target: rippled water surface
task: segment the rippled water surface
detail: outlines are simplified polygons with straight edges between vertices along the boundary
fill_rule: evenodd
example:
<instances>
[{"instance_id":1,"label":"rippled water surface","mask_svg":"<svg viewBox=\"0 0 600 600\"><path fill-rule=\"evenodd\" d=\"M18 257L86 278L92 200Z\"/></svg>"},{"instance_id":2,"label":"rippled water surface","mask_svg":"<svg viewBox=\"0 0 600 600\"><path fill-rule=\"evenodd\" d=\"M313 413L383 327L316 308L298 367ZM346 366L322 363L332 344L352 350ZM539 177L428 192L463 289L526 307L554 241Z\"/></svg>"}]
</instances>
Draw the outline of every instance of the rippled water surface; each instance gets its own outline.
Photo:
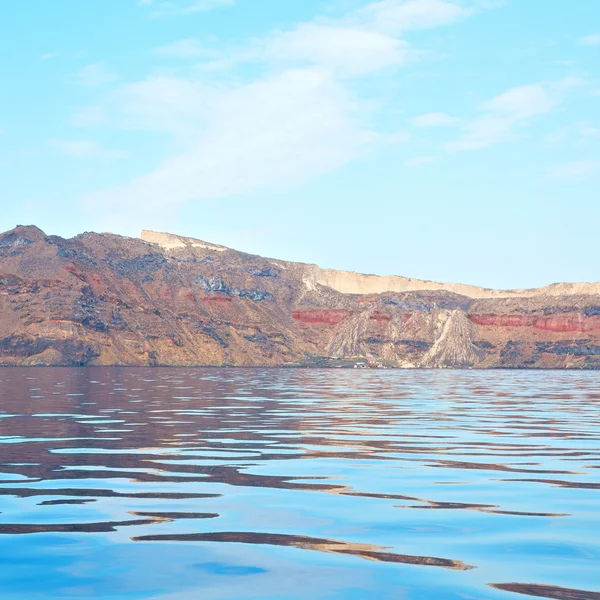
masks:
<instances>
[{"instance_id":1,"label":"rippled water surface","mask_svg":"<svg viewBox=\"0 0 600 600\"><path fill-rule=\"evenodd\" d=\"M534 597L580 600L600 600L600 373L204 369L0 369L0 598L222 598L441 599L503 599Z\"/></svg>"}]
</instances>

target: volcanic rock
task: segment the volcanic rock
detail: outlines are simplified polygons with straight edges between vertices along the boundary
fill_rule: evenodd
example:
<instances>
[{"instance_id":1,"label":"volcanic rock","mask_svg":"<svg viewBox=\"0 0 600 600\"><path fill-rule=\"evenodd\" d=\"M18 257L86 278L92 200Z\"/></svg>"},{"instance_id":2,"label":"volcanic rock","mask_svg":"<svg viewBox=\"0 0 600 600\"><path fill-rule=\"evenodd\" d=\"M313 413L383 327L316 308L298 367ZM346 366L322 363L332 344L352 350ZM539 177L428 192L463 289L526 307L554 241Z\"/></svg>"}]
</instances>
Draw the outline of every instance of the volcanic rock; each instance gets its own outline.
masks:
<instances>
[{"instance_id":1,"label":"volcanic rock","mask_svg":"<svg viewBox=\"0 0 600 600\"><path fill-rule=\"evenodd\" d=\"M70 239L47 235L38 228L21 226L0 235L0 365L79 365L352 366L356 364L386 367L453 368L600 368L600 283L557 284L538 289L493 290L471 286L325 270L315 266L264 258L203 241L162 233L143 231L141 239L89 232Z\"/></svg>"}]
</instances>

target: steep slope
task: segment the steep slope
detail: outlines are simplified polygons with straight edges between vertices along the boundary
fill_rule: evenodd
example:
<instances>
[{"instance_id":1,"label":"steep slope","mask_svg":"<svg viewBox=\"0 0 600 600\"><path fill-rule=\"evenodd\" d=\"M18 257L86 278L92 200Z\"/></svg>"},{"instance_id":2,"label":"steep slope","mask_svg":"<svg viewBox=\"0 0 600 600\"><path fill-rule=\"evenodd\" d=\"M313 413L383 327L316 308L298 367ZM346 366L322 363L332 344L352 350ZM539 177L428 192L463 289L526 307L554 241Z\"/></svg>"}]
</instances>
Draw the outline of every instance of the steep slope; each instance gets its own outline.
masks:
<instances>
[{"instance_id":1,"label":"steep slope","mask_svg":"<svg viewBox=\"0 0 600 600\"><path fill-rule=\"evenodd\" d=\"M381 366L414 367L465 367L600 368L600 299L595 284L565 284L534 290L504 292L466 286L320 270L317 266L258 257L199 240L155 232L142 232L142 240L107 234L85 233L70 240L48 235L34 227L20 227L0 235L0 365L298 365L351 366L360 360Z\"/></svg>"},{"instance_id":2,"label":"steep slope","mask_svg":"<svg viewBox=\"0 0 600 600\"><path fill-rule=\"evenodd\" d=\"M460 310L440 311L436 314L437 330L435 334L435 340L429 351L420 359L423 365L434 367L443 367L450 365L457 367L468 367L479 363L485 357L485 352L473 344L472 337L472 328L466 314Z\"/></svg>"}]
</instances>

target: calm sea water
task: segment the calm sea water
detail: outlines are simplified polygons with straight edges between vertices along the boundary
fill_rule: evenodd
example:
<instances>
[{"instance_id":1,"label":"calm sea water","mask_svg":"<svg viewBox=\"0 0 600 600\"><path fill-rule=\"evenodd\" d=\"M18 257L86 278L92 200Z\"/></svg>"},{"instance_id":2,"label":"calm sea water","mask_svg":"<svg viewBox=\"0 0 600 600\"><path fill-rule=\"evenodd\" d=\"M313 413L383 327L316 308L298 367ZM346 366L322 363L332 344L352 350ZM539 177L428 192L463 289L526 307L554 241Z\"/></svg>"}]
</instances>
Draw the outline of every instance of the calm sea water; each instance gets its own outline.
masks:
<instances>
[{"instance_id":1,"label":"calm sea water","mask_svg":"<svg viewBox=\"0 0 600 600\"><path fill-rule=\"evenodd\" d=\"M584 600L600 598L600 372L494 372L205 369L0 369L0 598L309 599L502 599L536 597Z\"/></svg>"}]
</instances>

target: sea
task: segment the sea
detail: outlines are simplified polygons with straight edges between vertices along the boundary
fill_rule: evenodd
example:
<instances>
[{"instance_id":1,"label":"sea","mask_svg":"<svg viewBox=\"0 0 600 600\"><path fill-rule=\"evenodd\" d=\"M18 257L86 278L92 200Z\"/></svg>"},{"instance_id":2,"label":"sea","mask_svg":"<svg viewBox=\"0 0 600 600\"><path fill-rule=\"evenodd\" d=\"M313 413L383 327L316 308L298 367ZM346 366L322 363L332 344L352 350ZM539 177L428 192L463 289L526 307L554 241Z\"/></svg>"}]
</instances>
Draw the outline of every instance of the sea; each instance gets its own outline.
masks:
<instances>
[{"instance_id":1,"label":"sea","mask_svg":"<svg viewBox=\"0 0 600 600\"><path fill-rule=\"evenodd\" d=\"M180 368L4 368L0 369L0 599L267 599L516 600L529 597L577 600L600 600L600 373L580 371L508 371Z\"/></svg>"}]
</instances>

